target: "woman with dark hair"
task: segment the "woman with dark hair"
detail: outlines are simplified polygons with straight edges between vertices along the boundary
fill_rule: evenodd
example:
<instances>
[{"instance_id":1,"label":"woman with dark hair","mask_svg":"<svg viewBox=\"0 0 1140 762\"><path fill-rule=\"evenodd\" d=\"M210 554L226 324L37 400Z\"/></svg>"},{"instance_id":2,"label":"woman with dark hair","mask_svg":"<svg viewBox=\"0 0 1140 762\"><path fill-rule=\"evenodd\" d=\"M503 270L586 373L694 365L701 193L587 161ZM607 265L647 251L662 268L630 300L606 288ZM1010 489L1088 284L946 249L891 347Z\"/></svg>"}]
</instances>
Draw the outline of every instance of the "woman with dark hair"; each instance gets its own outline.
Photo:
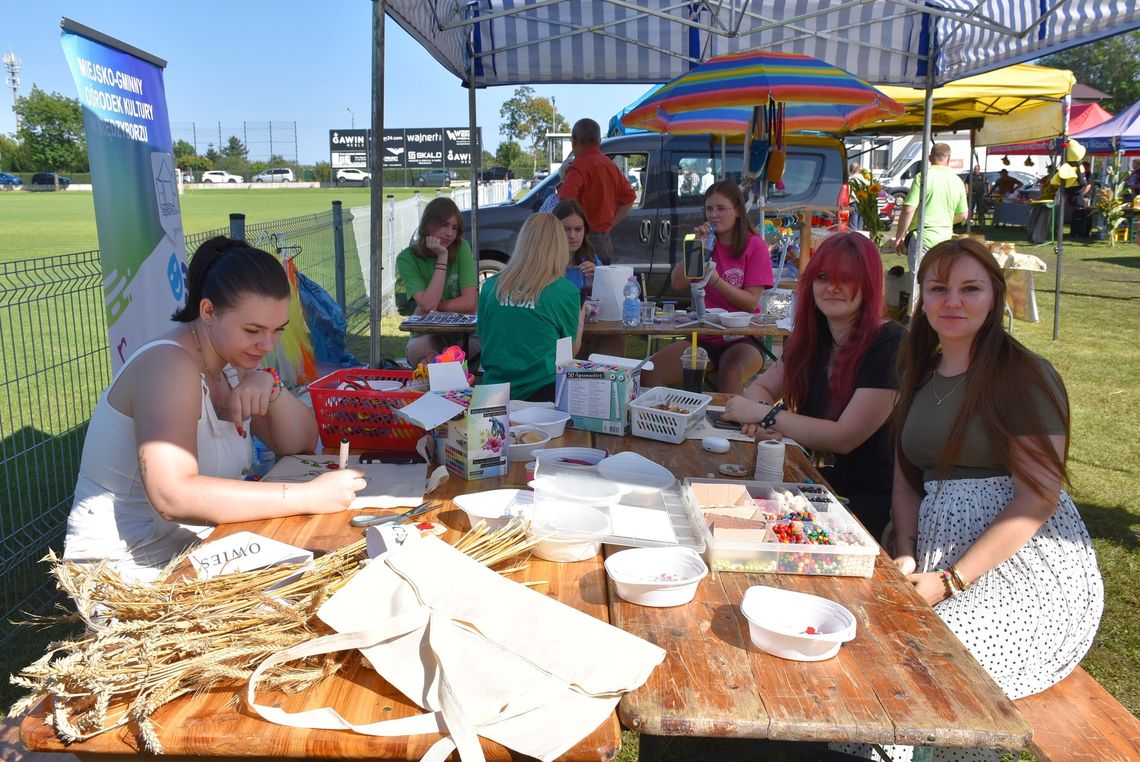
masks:
<instances>
[{"instance_id":1,"label":"woman with dark hair","mask_svg":"<svg viewBox=\"0 0 1140 762\"><path fill-rule=\"evenodd\" d=\"M883 272L879 252L866 236L858 233L839 233L825 240L813 255L798 282L795 305L795 330L789 338L781 359L754 381L742 396L729 399L724 417L747 424L743 430L761 439L789 437L831 462L820 470L876 539L880 538L890 518L893 461L888 422L897 400L895 364L904 329L883 317Z\"/></svg>"},{"instance_id":2,"label":"woman with dark hair","mask_svg":"<svg viewBox=\"0 0 1140 762\"><path fill-rule=\"evenodd\" d=\"M1047 361L1028 350L1003 330L1005 287L1003 275L989 251L975 240L961 239L940 243L929 251L918 269L920 295L903 352L896 434L896 463L894 487L895 562L1011 699L1041 692L1068 675L1092 644L1103 606L1103 587L1089 535L1071 498L1063 491L1070 431L1067 395L1061 378Z\"/></svg>"},{"instance_id":3,"label":"woman with dark hair","mask_svg":"<svg viewBox=\"0 0 1140 762\"><path fill-rule=\"evenodd\" d=\"M416 240L396 256L398 278L396 289L397 308L402 315L425 314L435 311L472 314L476 311L478 295L477 272L469 243L464 239L462 217L455 202L446 197L437 197L427 204L421 217ZM449 345L462 343L464 336L460 334L421 334L410 337L406 350L408 362L414 367L424 360L431 360ZM468 346L469 361L479 354L479 338L471 335Z\"/></svg>"},{"instance_id":4,"label":"woman with dark hair","mask_svg":"<svg viewBox=\"0 0 1140 762\"><path fill-rule=\"evenodd\" d=\"M581 203L574 199L561 200L551 211L560 221L566 235L569 252L569 262L566 268L565 277L578 288L582 302L591 294L595 267L605 264L595 252L595 248L590 239L590 226ZM615 356L624 356L626 336L597 334L587 337L583 335L578 355L584 357L597 353Z\"/></svg>"},{"instance_id":5,"label":"woman with dark hair","mask_svg":"<svg viewBox=\"0 0 1140 762\"><path fill-rule=\"evenodd\" d=\"M702 240L715 233L715 241L704 282L706 308L717 308L729 311L758 312L762 291L775 285L769 248L748 219L743 194L733 181L720 181L710 186L704 193L706 222L694 230L695 235ZM719 389L723 392L738 394L746 382L763 367L764 359L757 338L745 336L700 335L698 340L717 369ZM679 341L653 354L654 371L642 371L642 386L676 386L682 379L681 356L689 342ZM671 287L678 291L689 291L691 281L686 276L684 262L678 262L671 274Z\"/></svg>"},{"instance_id":6,"label":"woman with dark hair","mask_svg":"<svg viewBox=\"0 0 1140 762\"><path fill-rule=\"evenodd\" d=\"M127 579L154 580L171 559L207 533L213 524L344 510L365 483L359 470L331 471L307 483L284 485L241 480L252 459L251 431L277 454L311 452L319 435L312 411L283 389L274 369L259 367L260 360L276 346L288 320L290 287L278 259L243 242L219 237L203 243L192 258L188 274L188 303L171 317L178 324L160 338L133 351L96 404L87 433L66 534L64 557L80 563L105 562Z\"/></svg>"}]
</instances>

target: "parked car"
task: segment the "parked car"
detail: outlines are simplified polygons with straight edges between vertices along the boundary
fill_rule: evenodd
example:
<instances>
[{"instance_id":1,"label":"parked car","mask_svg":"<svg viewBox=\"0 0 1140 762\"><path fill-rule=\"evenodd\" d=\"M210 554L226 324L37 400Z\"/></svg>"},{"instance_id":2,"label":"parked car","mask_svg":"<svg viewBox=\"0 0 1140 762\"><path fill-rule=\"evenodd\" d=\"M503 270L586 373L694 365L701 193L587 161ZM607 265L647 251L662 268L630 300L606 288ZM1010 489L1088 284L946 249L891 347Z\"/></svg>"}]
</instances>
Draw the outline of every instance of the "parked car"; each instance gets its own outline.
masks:
<instances>
[{"instance_id":1,"label":"parked car","mask_svg":"<svg viewBox=\"0 0 1140 762\"><path fill-rule=\"evenodd\" d=\"M72 182L70 178L51 172L43 172L34 174L31 180L31 185L50 186L58 186L62 188L68 187Z\"/></svg>"},{"instance_id":2,"label":"parked car","mask_svg":"<svg viewBox=\"0 0 1140 762\"><path fill-rule=\"evenodd\" d=\"M19 177L5 172L0 172L0 185L9 186L18 186L23 184L23 180Z\"/></svg>"},{"instance_id":3,"label":"parked car","mask_svg":"<svg viewBox=\"0 0 1140 762\"><path fill-rule=\"evenodd\" d=\"M357 183L362 186L369 185L372 176L370 172L356 168L343 168L336 171L336 183L339 185L345 185L351 183Z\"/></svg>"},{"instance_id":4,"label":"parked car","mask_svg":"<svg viewBox=\"0 0 1140 762\"><path fill-rule=\"evenodd\" d=\"M222 170L211 170L202 172L201 183L226 183L235 184L244 182L244 177Z\"/></svg>"},{"instance_id":5,"label":"parked car","mask_svg":"<svg viewBox=\"0 0 1140 762\"><path fill-rule=\"evenodd\" d=\"M507 180L514 179L516 175L514 171L506 167L498 166L482 170L479 175L480 181Z\"/></svg>"},{"instance_id":6,"label":"parked car","mask_svg":"<svg viewBox=\"0 0 1140 762\"><path fill-rule=\"evenodd\" d=\"M633 208L611 231L617 264L633 265L635 271L648 277L650 298L658 298L666 291L669 272L681 258L682 238L704 220L704 200L699 190L682 183L682 167L704 165L711 160L719 177L722 159L720 139L712 136L671 136L646 133L616 137L603 141L600 149L618 164L624 173L639 178ZM846 148L836 139L823 136L792 135L787 138L787 160L782 191L770 185L765 208L768 217L808 207L836 207L846 180ZM513 249L522 224L556 188L560 178L556 172L513 203L480 207L478 215L478 266L482 275L502 268ZM726 178L739 182L743 166L742 144L728 145ZM470 237L470 211L464 211L464 227Z\"/></svg>"},{"instance_id":7,"label":"parked car","mask_svg":"<svg viewBox=\"0 0 1140 762\"><path fill-rule=\"evenodd\" d=\"M267 183L284 182L295 182L294 172L288 168L269 168L255 175L252 179L253 182L258 183L269 182Z\"/></svg>"},{"instance_id":8,"label":"parked car","mask_svg":"<svg viewBox=\"0 0 1140 762\"><path fill-rule=\"evenodd\" d=\"M1026 172L1014 170L1007 170L1008 174L1022 183L1022 187L1026 190L1037 187L1038 181L1037 177ZM987 189L992 189L994 184L1000 175L1000 171L986 171L984 175ZM958 174L964 183L968 184L970 176L970 172L963 172Z\"/></svg>"},{"instance_id":9,"label":"parked car","mask_svg":"<svg viewBox=\"0 0 1140 762\"><path fill-rule=\"evenodd\" d=\"M530 187L533 188L536 186L550 175L550 171L547 169L538 169L533 175L530 181Z\"/></svg>"},{"instance_id":10,"label":"parked car","mask_svg":"<svg viewBox=\"0 0 1140 762\"><path fill-rule=\"evenodd\" d=\"M194 179L192 173L189 171L182 171L182 183L193 183Z\"/></svg>"},{"instance_id":11,"label":"parked car","mask_svg":"<svg viewBox=\"0 0 1140 762\"><path fill-rule=\"evenodd\" d=\"M414 184L419 187L430 186L434 186L445 187L450 186L452 178L450 171L443 169L431 169L417 174L414 179Z\"/></svg>"}]
</instances>

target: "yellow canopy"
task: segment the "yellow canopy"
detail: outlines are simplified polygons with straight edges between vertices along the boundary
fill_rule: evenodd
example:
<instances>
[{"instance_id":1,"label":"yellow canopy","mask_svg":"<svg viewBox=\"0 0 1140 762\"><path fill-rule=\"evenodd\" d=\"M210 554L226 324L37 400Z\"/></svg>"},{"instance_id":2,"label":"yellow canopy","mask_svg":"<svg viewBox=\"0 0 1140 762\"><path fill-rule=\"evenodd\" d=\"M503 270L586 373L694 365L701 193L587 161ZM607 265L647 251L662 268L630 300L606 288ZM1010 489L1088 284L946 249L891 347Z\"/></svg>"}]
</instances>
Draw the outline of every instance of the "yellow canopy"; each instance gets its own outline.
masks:
<instances>
[{"instance_id":1,"label":"yellow canopy","mask_svg":"<svg viewBox=\"0 0 1140 762\"><path fill-rule=\"evenodd\" d=\"M957 80L934 90L932 122L934 132L968 129L976 129L975 145L990 145L1033 140L1056 136L1062 133L1062 100L1071 92L1076 80L1070 71L1025 64L1018 64L982 74ZM864 128L861 132L918 132L922 130L925 99L925 90L905 87L881 86L880 90L903 105L907 110L901 117L877 122Z\"/></svg>"}]
</instances>

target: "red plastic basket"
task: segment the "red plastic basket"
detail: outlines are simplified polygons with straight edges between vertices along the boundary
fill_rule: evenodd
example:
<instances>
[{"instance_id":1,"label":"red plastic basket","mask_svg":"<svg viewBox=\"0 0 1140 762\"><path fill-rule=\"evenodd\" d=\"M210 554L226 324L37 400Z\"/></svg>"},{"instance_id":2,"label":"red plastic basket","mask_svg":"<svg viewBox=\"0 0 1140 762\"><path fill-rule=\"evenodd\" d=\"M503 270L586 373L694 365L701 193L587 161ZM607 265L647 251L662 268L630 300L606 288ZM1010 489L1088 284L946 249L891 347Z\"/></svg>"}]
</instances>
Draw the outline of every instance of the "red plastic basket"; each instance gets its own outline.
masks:
<instances>
[{"instance_id":1,"label":"red plastic basket","mask_svg":"<svg viewBox=\"0 0 1140 762\"><path fill-rule=\"evenodd\" d=\"M422 396L423 391L377 391L368 387L368 381L398 381L404 383L411 381L413 372L401 370L377 370L360 368L338 370L308 385L319 430L321 442L325 448L337 448L342 438L347 438L352 449L403 452L414 452L418 440L427 432L399 417L396 411ZM360 388L339 389L345 383L356 385Z\"/></svg>"}]
</instances>

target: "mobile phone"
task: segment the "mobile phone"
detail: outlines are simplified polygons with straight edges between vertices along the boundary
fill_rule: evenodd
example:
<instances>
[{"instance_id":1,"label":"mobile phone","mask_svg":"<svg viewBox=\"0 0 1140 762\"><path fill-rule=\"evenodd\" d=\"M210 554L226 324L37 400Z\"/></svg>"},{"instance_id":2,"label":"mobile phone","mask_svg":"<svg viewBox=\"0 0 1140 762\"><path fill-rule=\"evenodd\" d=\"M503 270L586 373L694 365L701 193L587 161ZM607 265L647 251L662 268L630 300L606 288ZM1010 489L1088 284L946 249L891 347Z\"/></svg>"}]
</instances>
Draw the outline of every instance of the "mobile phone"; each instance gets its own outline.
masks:
<instances>
[{"instance_id":1,"label":"mobile phone","mask_svg":"<svg viewBox=\"0 0 1140 762\"><path fill-rule=\"evenodd\" d=\"M734 421L726 420L722 418L723 413L720 412L706 411L707 417L714 428L739 431L742 427L742 423Z\"/></svg>"},{"instance_id":2,"label":"mobile phone","mask_svg":"<svg viewBox=\"0 0 1140 762\"><path fill-rule=\"evenodd\" d=\"M690 280L699 280L705 277L706 271L706 262L703 242L696 237L683 239L683 248L685 277Z\"/></svg>"},{"instance_id":3,"label":"mobile phone","mask_svg":"<svg viewBox=\"0 0 1140 762\"><path fill-rule=\"evenodd\" d=\"M359 460L361 464L415 464L423 461L418 455L412 455L382 451L369 451L361 454Z\"/></svg>"}]
</instances>

